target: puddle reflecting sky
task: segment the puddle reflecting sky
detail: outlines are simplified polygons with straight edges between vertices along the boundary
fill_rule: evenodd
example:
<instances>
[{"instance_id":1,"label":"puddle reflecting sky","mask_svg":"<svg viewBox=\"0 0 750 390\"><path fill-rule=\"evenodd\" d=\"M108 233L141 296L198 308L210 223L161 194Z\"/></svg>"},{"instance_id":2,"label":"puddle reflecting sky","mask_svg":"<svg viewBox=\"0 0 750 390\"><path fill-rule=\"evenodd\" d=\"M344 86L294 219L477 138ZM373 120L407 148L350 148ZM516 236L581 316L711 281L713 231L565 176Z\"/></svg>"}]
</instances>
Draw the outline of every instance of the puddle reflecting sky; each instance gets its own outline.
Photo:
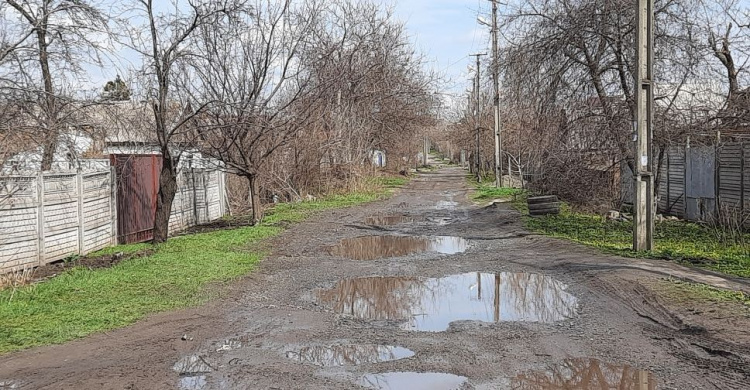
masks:
<instances>
[{"instance_id":1,"label":"puddle reflecting sky","mask_svg":"<svg viewBox=\"0 0 750 390\"><path fill-rule=\"evenodd\" d=\"M466 251L468 245L467 241L459 237L445 236L428 237L394 236L384 235L386 236L364 236L345 239L329 249L329 254L359 260L370 260L382 258L396 257L425 252L435 252L443 254L453 254Z\"/></svg>"},{"instance_id":2,"label":"puddle reflecting sky","mask_svg":"<svg viewBox=\"0 0 750 390\"><path fill-rule=\"evenodd\" d=\"M521 374L512 380L512 389L517 390L651 390L656 389L656 380L650 372L641 370L625 365L608 364L595 359L567 359L563 363L548 370Z\"/></svg>"},{"instance_id":3,"label":"puddle reflecting sky","mask_svg":"<svg viewBox=\"0 0 750 390\"><path fill-rule=\"evenodd\" d=\"M360 318L378 320L403 320L403 328L408 330L437 331L446 330L451 322L459 320L472 320L488 322L510 321L552 322L575 316L577 299L565 291L566 285L545 275L522 273L468 273L440 278L378 277L351 279L339 281L332 289L319 291L317 295L318 301L339 313L347 314Z\"/></svg>"},{"instance_id":4,"label":"puddle reflecting sky","mask_svg":"<svg viewBox=\"0 0 750 390\"><path fill-rule=\"evenodd\" d=\"M373 389L392 390L449 390L460 389L461 385L466 382L467 378L451 374L441 373L392 372L387 373L375 374L366 375L360 379L359 385Z\"/></svg>"},{"instance_id":5,"label":"puddle reflecting sky","mask_svg":"<svg viewBox=\"0 0 750 390\"><path fill-rule=\"evenodd\" d=\"M348 344L344 345L320 346L305 346L286 353L287 357L300 362L313 364L326 367L349 365L370 364L401 359L413 356L414 352L406 348L393 346L360 344Z\"/></svg>"},{"instance_id":6,"label":"puddle reflecting sky","mask_svg":"<svg viewBox=\"0 0 750 390\"><path fill-rule=\"evenodd\" d=\"M208 388L207 383L206 376L196 376L184 377L180 378L178 385L179 390L202 390Z\"/></svg>"}]
</instances>

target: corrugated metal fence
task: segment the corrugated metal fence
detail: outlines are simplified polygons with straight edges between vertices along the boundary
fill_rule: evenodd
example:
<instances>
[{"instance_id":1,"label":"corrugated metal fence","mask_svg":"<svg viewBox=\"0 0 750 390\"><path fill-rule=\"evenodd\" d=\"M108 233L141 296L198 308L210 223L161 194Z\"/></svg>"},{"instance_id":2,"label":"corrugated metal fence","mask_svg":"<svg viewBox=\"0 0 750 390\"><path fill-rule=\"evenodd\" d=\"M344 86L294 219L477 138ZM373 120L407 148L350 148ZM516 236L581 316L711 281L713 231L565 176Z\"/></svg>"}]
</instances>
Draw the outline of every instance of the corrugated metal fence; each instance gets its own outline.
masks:
<instances>
[{"instance_id":1,"label":"corrugated metal fence","mask_svg":"<svg viewBox=\"0 0 750 390\"><path fill-rule=\"evenodd\" d=\"M714 146L699 146L695 147L677 146L671 147L667 150L659 173L658 212L694 221L708 221L714 218L719 207L738 213L750 213L750 168L750 147L750 143L733 142ZM621 197L624 202L632 204L632 174L625 164L622 170Z\"/></svg>"}]
</instances>

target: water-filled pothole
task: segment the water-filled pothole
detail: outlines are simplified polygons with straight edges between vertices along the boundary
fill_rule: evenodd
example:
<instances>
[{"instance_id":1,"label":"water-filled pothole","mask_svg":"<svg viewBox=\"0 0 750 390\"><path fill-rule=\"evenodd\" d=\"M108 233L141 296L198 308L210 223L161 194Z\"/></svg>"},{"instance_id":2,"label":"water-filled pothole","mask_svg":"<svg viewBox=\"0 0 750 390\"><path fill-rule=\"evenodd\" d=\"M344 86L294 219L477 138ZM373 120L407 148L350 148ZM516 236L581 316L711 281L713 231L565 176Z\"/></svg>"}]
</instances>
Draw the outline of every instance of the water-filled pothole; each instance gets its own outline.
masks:
<instances>
[{"instance_id":1,"label":"water-filled pothole","mask_svg":"<svg viewBox=\"0 0 750 390\"><path fill-rule=\"evenodd\" d=\"M361 386L373 389L394 390L458 390L467 381L466 377L443 373L392 372L376 374L369 374L362 377L359 382Z\"/></svg>"},{"instance_id":2,"label":"water-filled pothole","mask_svg":"<svg viewBox=\"0 0 750 390\"><path fill-rule=\"evenodd\" d=\"M435 207L436 209L441 210L452 210L456 208L457 205L458 207L458 202L452 201L438 201Z\"/></svg>"},{"instance_id":3,"label":"water-filled pothole","mask_svg":"<svg viewBox=\"0 0 750 390\"><path fill-rule=\"evenodd\" d=\"M446 236L422 237L384 235L386 236L364 236L345 239L329 249L329 254L359 260L370 260L384 258L404 256L424 252L435 252L443 254L453 254L466 251L468 245L467 241L459 237Z\"/></svg>"},{"instance_id":4,"label":"water-filled pothole","mask_svg":"<svg viewBox=\"0 0 750 390\"><path fill-rule=\"evenodd\" d=\"M568 359L546 371L536 371L519 375L513 379L513 388L532 388L542 390L564 389L577 390L602 389L627 389L650 390L656 389L656 381L652 373L625 365L610 364L594 359L579 358L581 359Z\"/></svg>"},{"instance_id":5,"label":"water-filled pothole","mask_svg":"<svg viewBox=\"0 0 750 390\"><path fill-rule=\"evenodd\" d=\"M176 372L181 376L189 376L199 374L209 373L213 371L213 367L201 356L197 355L192 355L183 357L174 364L173 369Z\"/></svg>"},{"instance_id":6,"label":"water-filled pothole","mask_svg":"<svg viewBox=\"0 0 750 390\"><path fill-rule=\"evenodd\" d=\"M350 365L371 364L407 358L413 356L414 352L408 349L402 347L381 345L365 344L341 344L343 345L320 346L304 346L285 353L288 358L301 362L314 364L319 366L328 367Z\"/></svg>"},{"instance_id":7,"label":"water-filled pothole","mask_svg":"<svg viewBox=\"0 0 750 390\"><path fill-rule=\"evenodd\" d=\"M552 322L575 316L577 301L575 297L567 292L564 284L546 275L523 273L482 273L476 272L437 278L393 277L373 277L341 280L331 289L317 291L317 301L337 312L365 319L402 321L402 328L409 330L432 331L445 331L451 322L459 320L470 320L488 322L511 321Z\"/></svg>"},{"instance_id":8,"label":"water-filled pothole","mask_svg":"<svg viewBox=\"0 0 750 390\"><path fill-rule=\"evenodd\" d=\"M207 380L205 374L200 376L192 376L184 377L180 378L178 385L179 390L202 390L207 389Z\"/></svg>"},{"instance_id":9,"label":"water-filled pothole","mask_svg":"<svg viewBox=\"0 0 750 390\"><path fill-rule=\"evenodd\" d=\"M403 215L376 215L365 218L364 223L368 225L383 226L387 226L410 223L419 222L423 220L423 218L419 217Z\"/></svg>"}]
</instances>

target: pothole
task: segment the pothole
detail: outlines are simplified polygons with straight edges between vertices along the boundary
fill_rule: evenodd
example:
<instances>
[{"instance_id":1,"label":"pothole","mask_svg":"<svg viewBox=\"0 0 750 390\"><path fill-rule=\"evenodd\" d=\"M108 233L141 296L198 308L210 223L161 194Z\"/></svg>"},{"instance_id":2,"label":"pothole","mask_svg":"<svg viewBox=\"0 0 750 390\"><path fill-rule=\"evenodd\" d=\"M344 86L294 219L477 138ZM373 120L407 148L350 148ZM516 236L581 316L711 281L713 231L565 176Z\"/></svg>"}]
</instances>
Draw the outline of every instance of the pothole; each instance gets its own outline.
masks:
<instances>
[{"instance_id":1,"label":"pothole","mask_svg":"<svg viewBox=\"0 0 750 390\"><path fill-rule=\"evenodd\" d=\"M461 388L467 381L466 377L443 373L392 372L376 374L368 374L362 377L359 382L361 386L373 389L396 390L402 389L407 390L456 390Z\"/></svg>"},{"instance_id":2,"label":"pothole","mask_svg":"<svg viewBox=\"0 0 750 390\"><path fill-rule=\"evenodd\" d=\"M466 320L489 322L511 321L552 322L572 317L576 314L577 299L566 291L566 285L546 275L523 273L483 273L475 272L436 278L398 277L373 277L341 280L331 289L317 291L317 301L339 313L351 315L363 319L400 321L402 329L424 331L445 331L453 321Z\"/></svg>"},{"instance_id":3,"label":"pothole","mask_svg":"<svg viewBox=\"0 0 750 390\"><path fill-rule=\"evenodd\" d=\"M329 254L359 260L370 260L382 258L396 257L425 252L434 252L444 254L453 254L463 252L468 248L468 242L462 238L449 236L421 237L386 235L384 236L364 236L345 239L329 249Z\"/></svg>"},{"instance_id":4,"label":"pothole","mask_svg":"<svg viewBox=\"0 0 750 390\"><path fill-rule=\"evenodd\" d=\"M192 376L199 374L209 373L213 371L213 367L201 356L197 355L192 355L183 357L174 364L173 369L176 372L181 376Z\"/></svg>"},{"instance_id":5,"label":"pothole","mask_svg":"<svg viewBox=\"0 0 750 390\"><path fill-rule=\"evenodd\" d=\"M206 376L204 374L199 376L193 376L179 378L178 387L181 390L203 390L208 388Z\"/></svg>"},{"instance_id":6,"label":"pothole","mask_svg":"<svg viewBox=\"0 0 750 390\"><path fill-rule=\"evenodd\" d=\"M380 216L379 215L367 217L363 222L368 225L383 226L390 226L394 225L410 223L419 222L424 219L420 217L409 216L403 215L386 215Z\"/></svg>"},{"instance_id":7,"label":"pothole","mask_svg":"<svg viewBox=\"0 0 750 390\"><path fill-rule=\"evenodd\" d=\"M652 373L625 365L611 364L595 359L579 358L581 359L568 359L546 371L537 371L521 374L513 379L513 388L531 388L543 390L562 389L580 390L595 389L627 389L650 390L656 389L656 380Z\"/></svg>"},{"instance_id":8,"label":"pothole","mask_svg":"<svg viewBox=\"0 0 750 390\"><path fill-rule=\"evenodd\" d=\"M457 202L453 201L438 201L435 207L436 209L445 210L450 210L455 209L458 204Z\"/></svg>"},{"instance_id":9,"label":"pothole","mask_svg":"<svg viewBox=\"0 0 750 390\"><path fill-rule=\"evenodd\" d=\"M21 387L18 383L18 382L10 380L0 380L0 390L13 389L17 389Z\"/></svg>"},{"instance_id":10,"label":"pothole","mask_svg":"<svg viewBox=\"0 0 750 390\"><path fill-rule=\"evenodd\" d=\"M308 346L300 347L286 353L286 357L300 362L313 364L324 367L328 367L352 365L371 364L402 359L413 356L414 352L404 347L367 344L340 344L342 345L320 346Z\"/></svg>"}]
</instances>

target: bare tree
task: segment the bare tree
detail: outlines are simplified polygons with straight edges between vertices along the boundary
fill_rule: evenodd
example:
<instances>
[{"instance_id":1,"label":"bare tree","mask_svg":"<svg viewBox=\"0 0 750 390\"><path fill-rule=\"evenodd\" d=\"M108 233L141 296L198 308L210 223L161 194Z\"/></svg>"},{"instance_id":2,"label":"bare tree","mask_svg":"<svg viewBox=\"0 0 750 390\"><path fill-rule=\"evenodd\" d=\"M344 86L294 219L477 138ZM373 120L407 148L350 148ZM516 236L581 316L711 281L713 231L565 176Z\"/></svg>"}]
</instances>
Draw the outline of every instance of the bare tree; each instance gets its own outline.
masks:
<instances>
[{"instance_id":1,"label":"bare tree","mask_svg":"<svg viewBox=\"0 0 750 390\"><path fill-rule=\"evenodd\" d=\"M153 0L135 0L131 3L132 11L126 15L130 18L122 21L125 26L125 36L123 42L141 55L143 63L144 91L153 116L153 134L158 144L161 157L161 166L154 227L153 242L158 243L167 241L169 220L172 204L177 188L177 171L182 150L189 141L190 127L194 123L194 118L208 106L208 102L191 102L189 91L190 70L195 57L200 54L195 51L194 39L202 26L213 20L215 15L230 12L235 5L227 1L175 1L170 9L157 8Z\"/></svg>"},{"instance_id":2,"label":"bare tree","mask_svg":"<svg viewBox=\"0 0 750 390\"><path fill-rule=\"evenodd\" d=\"M6 104L17 104L26 116L18 122L22 129L27 129L41 140L42 151L41 168L44 172L51 168L60 132L75 124L74 117L79 108L75 104L75 76L82 73L81 65L87 61L100 62L101 41L107 34L107 18L93 1L47 0L4 0L0 5L0 11L14 16L6 16L0 32L0 93Z\"/></svg>"},{"instance_id":3,"label":"bare tree","mask_svg":"<svg viewBox=\"0 0 750 390\"><path fill-rule=\"evenodd\" d=\"M299 57L300 50L309 43L308 37L315 26L320 23L320 4L310 1L295 5L288 1L277 3L257 1L232 14L214 15L211 24L202 26L197 42L201 55L200 65L194 69L200 85L195 88L202 100L217 102L201 116L205 125L199 134L202 150L221 160L229 171L239 175L248 181L254 222L262 219L259 175L271 156L281 147L289 142L297 131L306 123L311 113L308 109L312 103L307 93L311 87L309 75Z\"/></svg>"}]
</instances>

